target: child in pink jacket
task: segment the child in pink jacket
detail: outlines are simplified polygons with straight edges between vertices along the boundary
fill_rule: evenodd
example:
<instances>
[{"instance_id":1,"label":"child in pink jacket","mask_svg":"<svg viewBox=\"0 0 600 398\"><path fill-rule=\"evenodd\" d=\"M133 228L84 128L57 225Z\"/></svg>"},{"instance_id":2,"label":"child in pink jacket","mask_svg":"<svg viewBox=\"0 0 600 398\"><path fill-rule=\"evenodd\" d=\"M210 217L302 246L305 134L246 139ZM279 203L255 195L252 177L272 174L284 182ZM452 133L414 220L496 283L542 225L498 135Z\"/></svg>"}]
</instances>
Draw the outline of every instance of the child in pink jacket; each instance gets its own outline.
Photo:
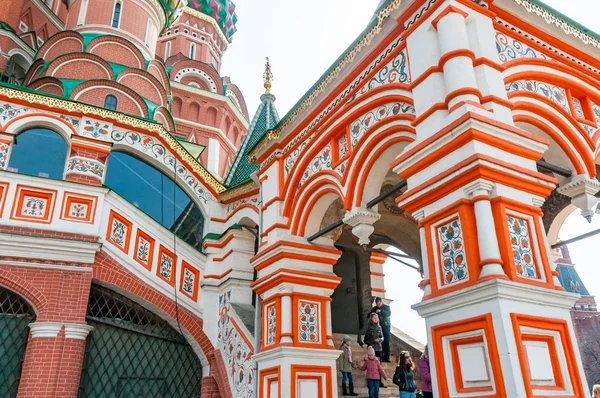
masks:
<instances>
[{"instance_id":1,"label":"child in pink jacket","mask_svg":"<svg viewBox=\"0 0 600 398\"><path fill-rule=\"evenodd\" d=\"M374 349L369 345L367 352L367 357L365 357L363 364L356 367L361 370L366 371L366 375L369 393L369 398L379 398L379 384L381 378L387 381L387 376L379 360L375 355Z\"/></svg>"}]
</instances>

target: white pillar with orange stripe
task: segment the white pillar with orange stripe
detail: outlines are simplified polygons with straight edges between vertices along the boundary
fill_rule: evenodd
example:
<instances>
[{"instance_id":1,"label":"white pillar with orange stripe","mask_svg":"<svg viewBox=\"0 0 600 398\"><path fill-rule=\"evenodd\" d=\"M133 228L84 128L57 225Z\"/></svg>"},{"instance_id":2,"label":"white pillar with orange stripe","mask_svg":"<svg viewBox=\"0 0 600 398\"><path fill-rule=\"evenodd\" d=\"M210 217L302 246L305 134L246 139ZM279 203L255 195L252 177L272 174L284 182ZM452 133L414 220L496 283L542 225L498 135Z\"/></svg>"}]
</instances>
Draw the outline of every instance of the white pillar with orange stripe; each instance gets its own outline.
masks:
<instances>
[{"instance_id":1,"label":"white pillar with orange stripe","mask_svg":"<svg viewBox=\"0 0 600 398\"><path fill-rule=\"evenodd\" d=\"M507 103L501 95L493 94L489 101L501 105L483 106L481 91L504 87L501 73L473 73L474 67L492 68L497 62L497 54L487 50L495 46L492 15L487 9L468 2L445 1L406 39L412 76L424 76L415 79L413 90L416 111L417 140L392 163L393 170L408 182L408 190L397 199L399 205L418 220L423 256L425 294L421 303L412 306L426 319L434 386L437 397L588 397L586 382L569 312L577 297L566 292L558 283L541 219L540 207L558 181L537 171L536 161L542 158L549 145L548 140L519 129L501 108ZM431 56L439 53L437 61Z\"/></svg>"},{"instance_id":2,"label":"white pillar with orange stripe","mask_svg":"<svg viewBox=\"0 0 600 398\"><path fill-rule=\"evenodd\" d=\"M385 254L374 252L372 252L370 259L371 290L373 296L385 298L385 293L386 293L384 281L384 274L383 265L387 257Z\"/></svg>"},{"instance_id":3,"label":"white pillar with orange stripe","mask_svg":"<svg viewBox=\"0 0 600 398\"><path fill-rule=\"evenodd\" d=\"M252 285L255 292L262 298L262 318L259 354L254 355L258 369L258 396L262 398L281 397L311 397L320 398L337 396L336 361L341 353L334 347L331 325L331 295L341 279L333 273L333 267L341 254L336 248L310 244L302 238L290 236L285 240L280 240L270 245L263 246L257 255L252 258L251 262L257 272L257 279Z\"/></svg>"}]
</instances>

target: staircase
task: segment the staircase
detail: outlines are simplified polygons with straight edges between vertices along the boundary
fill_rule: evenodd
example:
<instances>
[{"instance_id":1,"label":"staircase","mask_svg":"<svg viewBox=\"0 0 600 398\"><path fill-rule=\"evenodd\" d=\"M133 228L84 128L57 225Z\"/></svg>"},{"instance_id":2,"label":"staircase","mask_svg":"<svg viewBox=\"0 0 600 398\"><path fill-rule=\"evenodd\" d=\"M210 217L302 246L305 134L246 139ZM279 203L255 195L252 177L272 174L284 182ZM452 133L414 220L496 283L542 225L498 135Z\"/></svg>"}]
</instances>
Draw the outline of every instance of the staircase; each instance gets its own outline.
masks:
<instances>
[{"instance_id":1,"label":"staircase","mask_svg":"<svg viewBox=\"0 0 600 398\"><path fill-rule=\"evenodd\" d=\"M391 382L395 371L397 361L397 357L395 355L390 357L391 363L383 363L382 365L389 379L383 383L389 388L381 388L379 394L380 397L399 397L399 388ZM360 395L357 396L368 398L368 391L365 372L354 368L352 373L354 381L354 391ZM351 344L353 361L362 364L364 358L366 354L366 344L364 349L359 346L357 342L357 335L349 335L352 339L352 346ZM336 349L340 347L343 340L344 334L333 334ZM341 382L342 378L341 372L337 371L338 392L340 397L342 396Z\"/></svg>"}]
</instances>

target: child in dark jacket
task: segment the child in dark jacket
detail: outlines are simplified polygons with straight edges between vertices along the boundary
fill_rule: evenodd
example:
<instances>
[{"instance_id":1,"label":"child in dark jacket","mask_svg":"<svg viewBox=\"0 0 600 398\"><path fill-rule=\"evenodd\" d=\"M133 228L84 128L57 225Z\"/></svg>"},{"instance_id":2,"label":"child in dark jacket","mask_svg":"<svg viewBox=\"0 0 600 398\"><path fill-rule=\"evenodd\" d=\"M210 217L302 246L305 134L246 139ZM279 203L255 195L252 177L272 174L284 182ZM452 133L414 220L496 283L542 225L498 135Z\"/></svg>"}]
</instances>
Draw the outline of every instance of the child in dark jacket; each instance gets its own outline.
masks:
<instances>
[{"instance_id":1,"label":"child in dark jacket","mask_svg":"<svg viewBox=\"0 0 600 398\"><path fill-rule=\"evenodd\" d=\"M340 357L340 365L339 367L342 374L342 386L343 396L358 396L358 394L354 392L353 378L351 369L355 367L352 359L351 338L348 336L344 336L342 346L341 344L340 350L342 350L342 354ZM349 394L346 386L346 379L349 383Z\"/></svg>"},{"instance_id":2,"label":"child in dark jacket","mask_svg":"<svg viewBox=\"0 0 600 398\"><path fill-rule=\"evenodd\" d=\"M367 357L365 357L362 365L358 365L358 369L365 371L366 369L366 375L369 393L369 398L379 398L379 384L381 379L387 380L387 376L379 360L375 355L373 347L369 346L367 352Z\"/></svg>"}]
</instances>

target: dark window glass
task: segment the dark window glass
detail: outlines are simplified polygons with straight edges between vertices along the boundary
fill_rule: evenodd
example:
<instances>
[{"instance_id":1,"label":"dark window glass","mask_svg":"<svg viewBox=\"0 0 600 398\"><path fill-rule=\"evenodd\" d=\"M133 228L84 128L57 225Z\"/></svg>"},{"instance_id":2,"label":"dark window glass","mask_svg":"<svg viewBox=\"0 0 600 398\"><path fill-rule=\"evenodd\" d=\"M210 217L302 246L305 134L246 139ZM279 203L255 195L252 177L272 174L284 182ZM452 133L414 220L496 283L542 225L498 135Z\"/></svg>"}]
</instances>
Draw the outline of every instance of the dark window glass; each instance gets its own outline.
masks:
<instances>
[{"instance_id":1,"label":"dark window glass","mask_svg":"<svg viewBox=\"0 0 600 398\"><path fill-rule=\"evenodd\" d=\"M64 171L67 153L67 144L63 138L57 133L51 130L44 128L34 128L25 131L16 136L9 162L9 170L24 174L35 176L48 177L54 179L62 179Z\"/></svg>"},{"instance_id":2,"label":"dark window glass","mask_svg":"<svg viewBox=\"0 0 600 398\"><path fill-rule=\"evenodd\" d=\"M113 27L117 28L119 25L120 16L121 8L121 3L119 2L117 2L115 6L112 24L112 28Z\"/></svg>"},{"instance_id":3,"label":"dark window glass","mask_svg":"<svg viewBox=\"0 0 600 398\"><path fill-rule=\"evenodd\" d=\"M117 108L118 101L116 97L113 95L107 95L105 98L104 108L111 110L116 110Z\"/></svg>"},{"instance_id":4,"label":"dark window glass","mask_svg":"<svg viewBox=\"0 0 600 398\"><path fill-rule=\"evenodd\" d=\"M198 207L182 189L167 176L157 169L131 155L120 152L112 152L109 156L105 185L110 188L168 229L173 232L180 238L200 251L201 245L204 218Z\"/></svg>"}]
</instances>

